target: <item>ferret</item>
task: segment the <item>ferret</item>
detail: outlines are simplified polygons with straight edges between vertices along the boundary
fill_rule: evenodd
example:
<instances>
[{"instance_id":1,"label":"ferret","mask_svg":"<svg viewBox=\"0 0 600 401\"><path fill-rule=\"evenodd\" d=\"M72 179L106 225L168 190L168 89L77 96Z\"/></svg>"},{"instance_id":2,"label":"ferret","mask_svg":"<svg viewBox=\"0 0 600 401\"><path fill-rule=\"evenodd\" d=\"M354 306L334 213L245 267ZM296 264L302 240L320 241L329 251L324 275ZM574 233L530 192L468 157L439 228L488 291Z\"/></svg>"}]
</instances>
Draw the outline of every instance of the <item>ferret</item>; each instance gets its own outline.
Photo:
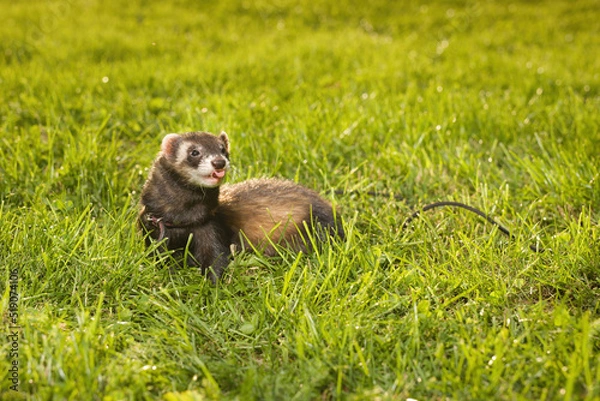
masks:
<instances>
[{"instance_id":1,"label":"ferret","mask_svg":"<svg viewBox=\"0 0 600 401\"><path fill-rule=\"evenodd\" d=\"M232 248L254 250L272 257L276 252L275 245L281 245L296 251L307 251L313 248L307 234L317 234L313 237L321 241L325 235L344 238L344 231L331 204L314 191L290 181L277 179L254 179L231 185L221 185L230 166L228 135L223 132L217 136L204 132L191 132L183 134L169 134L163 138L160 152L155 160L141 194L141 209L138 220L141 227L147 233L146 244L165 239L167 249L172 250L177 258L183 259L187 249L187 265L198 265L215 283L229 262Z\"/></svg>"}]
</instances>

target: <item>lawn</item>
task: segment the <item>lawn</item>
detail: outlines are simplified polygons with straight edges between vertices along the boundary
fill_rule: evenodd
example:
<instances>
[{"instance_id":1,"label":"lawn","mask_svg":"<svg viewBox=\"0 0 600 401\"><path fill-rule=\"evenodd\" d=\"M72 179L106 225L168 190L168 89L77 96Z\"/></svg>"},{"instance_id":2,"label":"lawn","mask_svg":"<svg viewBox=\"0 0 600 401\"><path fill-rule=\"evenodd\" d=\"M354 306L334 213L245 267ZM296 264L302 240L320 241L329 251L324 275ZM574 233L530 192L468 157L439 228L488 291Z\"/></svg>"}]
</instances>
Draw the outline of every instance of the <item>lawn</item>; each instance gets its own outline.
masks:
<instances>
[{"instance_id":1,"label":"lawn","mask_svg":"<svg viewBox=\"0 0 600 401\"><path fill-rule=\"evenodd\" d=\"M24 2L0 0L0 291L0 400L310 400L314 399L383 400L600 400L600 33L598 1L325 1L151 1L41 0ZM135 225L140 191L165 133L192 131L228 132L233 152L229 183L253 177L286 177L314 189L338 206L348 238L328 243L312 254L294 254L281 249L278 258L238 254L216 287L192 268L170 272L152 257ZM481 219L462 210L443 209L427 212L403 231L402 224L413 210L440 199L458 201L478 207L512 230L512 240ZM538 243L546 252L534 253L528 247Z\"/></svg>"}]
</instances>

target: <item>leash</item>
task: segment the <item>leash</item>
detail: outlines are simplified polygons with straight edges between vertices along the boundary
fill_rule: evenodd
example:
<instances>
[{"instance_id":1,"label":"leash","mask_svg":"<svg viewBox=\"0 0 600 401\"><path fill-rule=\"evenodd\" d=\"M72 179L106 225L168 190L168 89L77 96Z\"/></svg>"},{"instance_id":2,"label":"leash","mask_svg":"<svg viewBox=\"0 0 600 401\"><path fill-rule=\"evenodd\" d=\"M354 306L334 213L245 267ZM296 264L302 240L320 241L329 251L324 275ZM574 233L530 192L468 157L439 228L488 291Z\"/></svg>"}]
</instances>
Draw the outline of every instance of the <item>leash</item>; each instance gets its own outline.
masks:
<instances>
[{"instance_id":1,"label":"leash","mask_svg":"<svg viewBox=\"0 0 600 401\"><path fill-rule=\"evenodd\" d=\"M433 209L447 206L461 208L471 212L479 216L497 227L499 231L500 231L512 240L516 237L505 227L492 218L487 214L476 208L463 203L451 201L441 201L428 204L414 212L411 216L407 218L402 227L403 230L407 229L409 225L412 221L420 216L422 212ZM540 253L544 252L544 248L542 248L537 245L529 245L529 247L532 251Z\"/></svg>"}]
</instances>

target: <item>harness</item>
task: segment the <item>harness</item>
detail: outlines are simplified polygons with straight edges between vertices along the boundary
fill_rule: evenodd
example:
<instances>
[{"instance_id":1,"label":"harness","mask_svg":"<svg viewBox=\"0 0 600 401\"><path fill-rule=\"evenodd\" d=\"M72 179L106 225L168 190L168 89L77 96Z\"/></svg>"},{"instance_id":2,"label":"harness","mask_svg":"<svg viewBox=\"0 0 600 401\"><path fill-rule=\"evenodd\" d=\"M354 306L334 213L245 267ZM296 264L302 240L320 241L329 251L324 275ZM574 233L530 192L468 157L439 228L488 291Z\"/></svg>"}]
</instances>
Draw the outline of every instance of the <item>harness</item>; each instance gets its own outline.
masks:
<instances>
[{"instance_id":1,"label":"harness","mask_svg":"<svg viewBox=\"0 0 600 401\"><path fill-rule=\"evenodd\" d=\"M178 227L171 223L165 222L162 217L158 217L150 214L146 214L145 218L151 224L159 229L159 235L157 239L157 241L161 241L165 238L166 232L166 228L173 228Z\"/></svg>"}]
</instances>

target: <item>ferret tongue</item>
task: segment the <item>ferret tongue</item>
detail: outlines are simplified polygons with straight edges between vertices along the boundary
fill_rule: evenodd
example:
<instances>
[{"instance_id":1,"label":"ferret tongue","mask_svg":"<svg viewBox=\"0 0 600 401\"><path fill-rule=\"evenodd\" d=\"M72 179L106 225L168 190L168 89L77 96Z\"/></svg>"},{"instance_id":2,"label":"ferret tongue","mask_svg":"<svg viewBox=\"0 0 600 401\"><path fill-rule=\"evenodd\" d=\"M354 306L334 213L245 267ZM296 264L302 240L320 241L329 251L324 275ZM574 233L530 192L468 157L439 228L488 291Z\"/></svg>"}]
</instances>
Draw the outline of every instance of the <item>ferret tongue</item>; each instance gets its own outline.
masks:
<instances>
[{"instance_id":1,"label":"ferret tongue","mask_svg":"<svg viewBox=\"0 0 600 401\"><path fill-rule=\"evenodd\" d=\"M218 178L219 179L224 177L225 175L225 170L216 170L212 173L212 177L214 178Z\"/></svg>"}]
</instances>

